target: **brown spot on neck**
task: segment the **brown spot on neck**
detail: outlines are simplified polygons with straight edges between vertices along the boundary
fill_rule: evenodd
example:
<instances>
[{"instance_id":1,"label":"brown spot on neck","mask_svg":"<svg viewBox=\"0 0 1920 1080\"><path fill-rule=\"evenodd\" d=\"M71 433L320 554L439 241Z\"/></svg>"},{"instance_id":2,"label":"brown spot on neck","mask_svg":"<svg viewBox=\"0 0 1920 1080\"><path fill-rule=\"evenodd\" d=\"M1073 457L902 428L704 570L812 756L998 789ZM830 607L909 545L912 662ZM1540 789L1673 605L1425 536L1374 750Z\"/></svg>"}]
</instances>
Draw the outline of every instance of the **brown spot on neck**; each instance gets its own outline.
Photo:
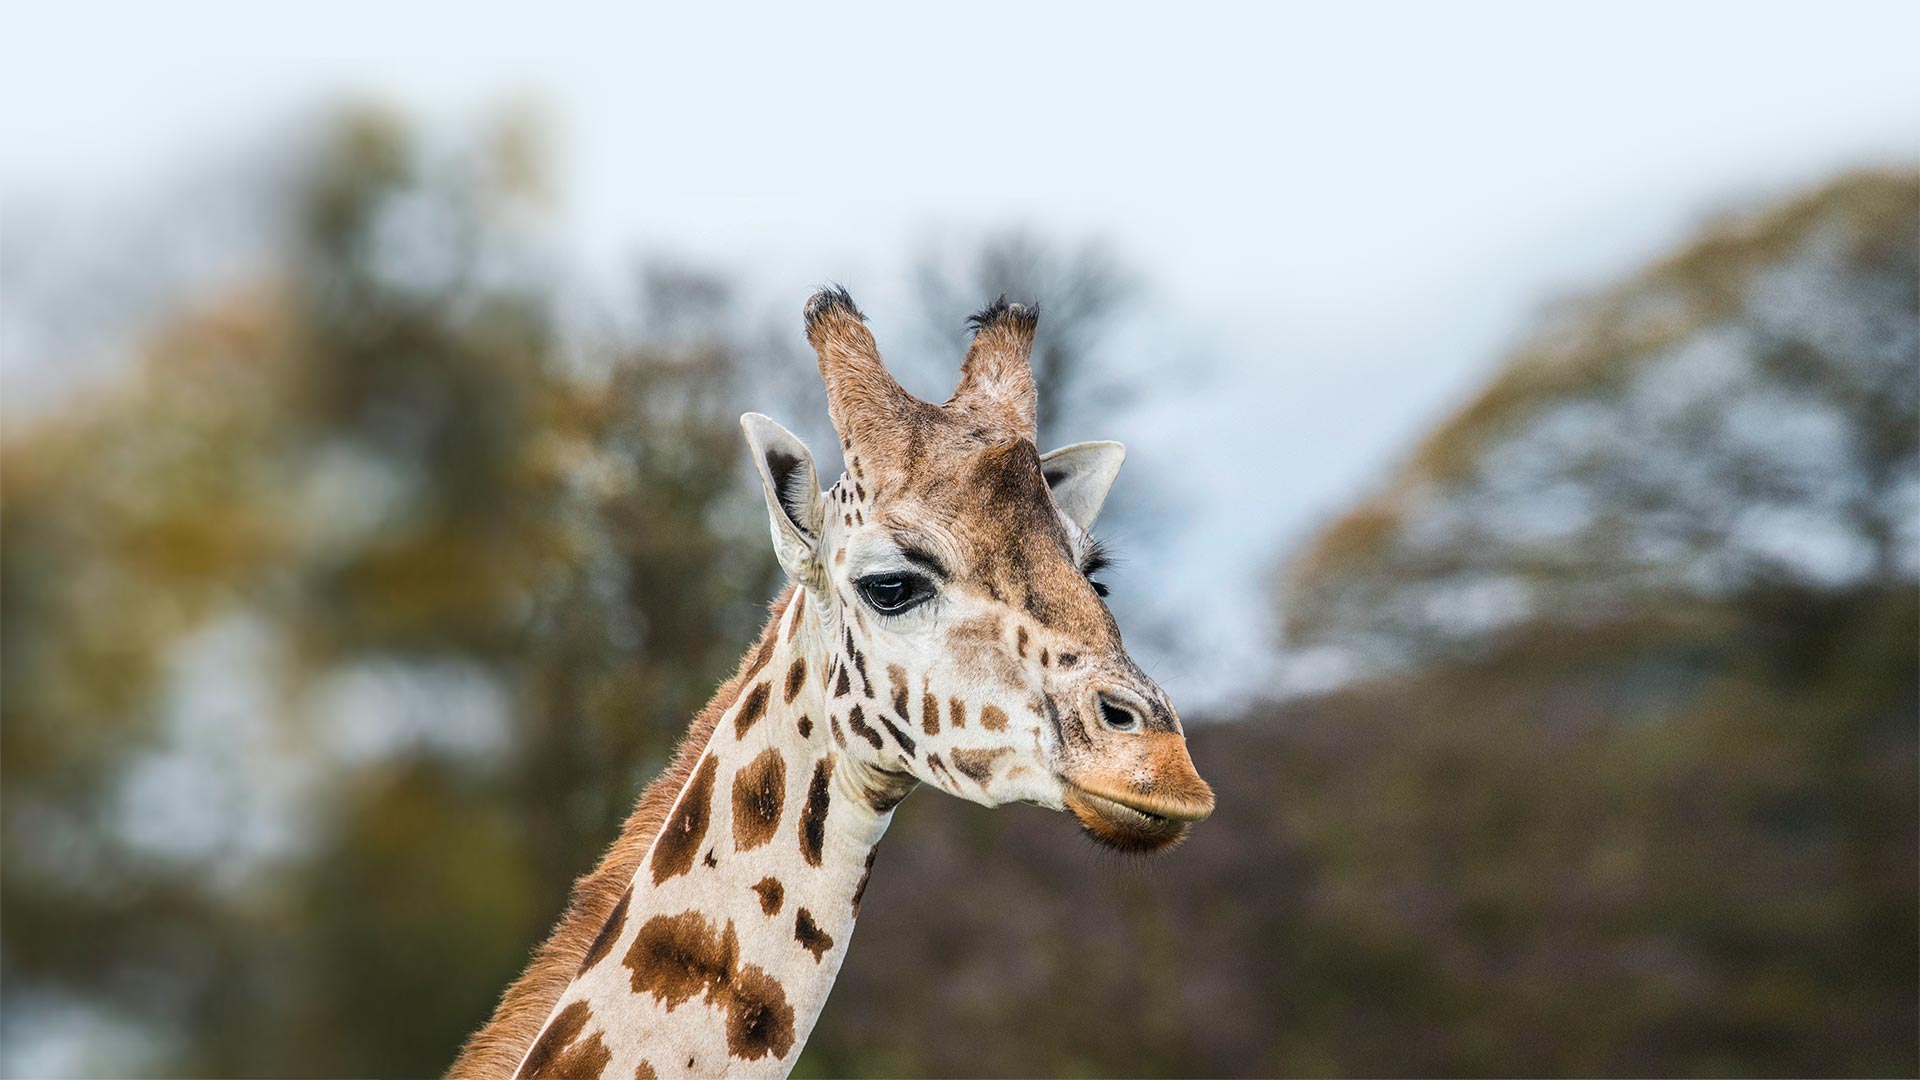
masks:
<instances>
[{"instance_id":1,"label":"brown spot on neck","mask_svg":"<svg viewBox=\"0 0 1920 1080\"><path fill-rule=\"evenodd\" d=\"M834 938L819 928L806 908L802 906L797 913L795 927L795 939L807 950L812 953L817 964L826 952L834 946Z\"/></svg>"},{"instance_id":2,"label":"brown spot on neck","mask_svg":"<svg viewBox=\"0 0 1920 1080\"><path fill-rule=\"evenodd\" d=\"M853 915L857 917L864 894L868 884L877 853L877 846L870 849L865 861L864 869L851 898L851 906Z\"/></svg>"},{"instance_id":3,"label":"brown spot on neck","mask_svg":"<svg viewBox=\"0 0 1920 1080\"><path fill-rule=\"evenodd\" d=\"M817 761L809 786L808 796L799 824L799 845L803 858L810 866L821 866L825 835L825 827L831 801L830 780L836 761L834 754L829 754Z\"/></svg>"},{"instance_id":4,"label":"brown spot on neck","mask_svg":"<svg viewBox=\"0 0 1920 1080\"><path fill-rule=\"evenodd\" d=\"M784 702L791 704L804 686L807 669L805 657L797 657L790 666L786 678L784 690Z\"/></svg>"},{"instance_id":5,"label":"brown spot on neck","mask_svg":"<svg viewBox=\"0 0 1920 1080\"><path fill-rule=\"evenodd\" d=\"M642 924L623 961L630 971L630 983L634 993L649 993L670 1010L696 995L725 985L731 978L738 956L738 938L731 921L719 928L697 911L688 910L677 915L655 915Z\"/></svg>"},{"instance_id":6,"label":"brown spot on neck","mask_svg":"<svg viewBox=\"0 0 1920 1080\"><path fill-rule=\"evenodd\" d=\"M521 1080L572 1080L598 1077L612 1056L598 1031L582 1041L578 1037L591 1017L591 1007L584 1001L574 1001L555 1015L545 1031L529 1052L518 1073Z\"/></svg>"},{"instance_id":7,"label":"brown spot on neck","mask_svg":"<svg viewBox=\"0 0 1920 1080\"><path fill-rule=\"evenodd\" d=\"M633 888L629 886L618 902L612 914L591 943L576 972L576 978L598 964L606 955L624 928Z\"/></svg>"},{"instance_id":8,"label":"brown spot on neck","mask_svg":"<svg viewBox=\"0 0 1920 1080\"><path fill-rule=\"evenodd\" d=\"M768 748L758 755L735 775L732 792L734 846L736 851L746 851L761 846L771 839L777 830L783 809L786 780L785 760L778 749Z\"/></svg>"},{"instance_id":9,"label":"brown spot on neck","mask_svg":"<svg viewBox=\"0 0 1920 1080\"><path fill-rule=\"evenodd\" d=\"M694 775L656 841L650 865L654 884L658 885L671 877L686 873L692 868L709 825L711 797L718 764L717 757L709 753Z\"/></svg>"},{"instance_id":10,"label":"brown spot on neck","mask_svg":"<svg viewBox=\"0 0 1920 1080\"><path fill-rule=\"evenodd\" d=\"M728 993L726 1030L729 1054L741 1060L757 1060L763 1057L784 1058L794 1044L794 1013L779 982L763 969L753 964L745 964L735 974Z\"/></svg>"},{"instance_id":11,"label":"brown spot on neck","mask_svg":"<svg viewBox=\"0 0 1920 1080\"><path fill-rule=\"evenodd\" d=\"M782 883L775 878L769 876L762 879L751 888L758 894L763 913L769 916L777 914L783 903L784 889Z\"/></svg>"},{"instance_id":12,"label":"brown spot on neck","mask_svg":"<svg viewBox=\"0 0 1920 1080\"><path fill-rule=\"evenodd\" d=\"M747 731L764 716L770 695L770 686L766 683L759 683L754 686L745 697L735 717L736 738L744 737Z\"/></svg>"},{"instance_id":13,"label":"brown spot on neck","mask_svg":"<svg viewBox=\"0 0 1920 1080\"><path fill-rule=\"evenodd\" d=\"M778 636L780 621L802 593L798 586L789 586L777 599L759 637L736 671L699 712L680 741L668 768L647 786L619 835L597 866L576 881L567 909L520 976L508 988L487 1023L467 1040L449 1073L450 1080L478 1080L512 1075L544 1030L593 939L606 925L623 893L647 867L649 855L720 724L750 680L749 672L767 636Z\"/></svg>"},{"instance_id":14,"label":"brown spot on neck","mask_svg":"<svg viewBox=\"0 0 1920 1080\"><path fill-rule=\"evenodd\" d=\"M750 680L757 676L772 658L778 637L770 628L760 641L759 648L744 674L743 679Z\"/></svg>"}]
</instances>

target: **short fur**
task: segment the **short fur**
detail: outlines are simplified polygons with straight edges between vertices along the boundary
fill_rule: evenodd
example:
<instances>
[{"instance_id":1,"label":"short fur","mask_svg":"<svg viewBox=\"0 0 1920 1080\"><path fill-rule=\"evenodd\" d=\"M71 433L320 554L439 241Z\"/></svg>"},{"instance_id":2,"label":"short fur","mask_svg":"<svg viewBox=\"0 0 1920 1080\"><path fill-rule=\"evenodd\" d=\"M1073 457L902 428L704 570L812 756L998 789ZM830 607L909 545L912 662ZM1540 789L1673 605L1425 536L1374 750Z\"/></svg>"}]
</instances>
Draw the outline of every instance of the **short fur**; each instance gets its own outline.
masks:
<instances>
[{"instance_id":1,"label":"short fur","mask_svg":"<svg viewBox=\"0 0 1920 1080\"><path fill-rule=\"evenodd\" d=\"M757 647L747 652L739 668L700 712L679 745L668 769L644 790L618 838L594 870L575 881L568 907L551 935L538 949L524 973L507 989L489 1022L469 1039L447 1075L450 1080L463 1080L512 1075L538 1035L626 890L706 748L717 723L771 650ZM777 630L796 589L790 585L772 604L772 616L757 640L764 644Z\"/></svg>"}]
</instances>

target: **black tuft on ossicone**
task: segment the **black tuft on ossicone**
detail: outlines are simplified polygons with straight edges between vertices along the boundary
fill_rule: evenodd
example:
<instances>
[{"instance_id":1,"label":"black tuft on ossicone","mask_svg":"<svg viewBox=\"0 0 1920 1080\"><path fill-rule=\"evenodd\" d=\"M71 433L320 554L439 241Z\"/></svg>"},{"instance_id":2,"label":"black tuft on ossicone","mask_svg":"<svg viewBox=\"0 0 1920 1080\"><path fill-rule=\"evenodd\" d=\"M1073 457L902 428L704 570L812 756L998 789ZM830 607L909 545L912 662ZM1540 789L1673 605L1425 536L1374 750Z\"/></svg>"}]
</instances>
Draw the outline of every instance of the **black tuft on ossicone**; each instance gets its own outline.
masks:
<instances>
[{"instance_id":1,"label":"black tuft on ossicone","mask_svg":"<svg viewBox=\"0 0 1920 1080\"><path fill-rule=\"evenodd\" d=\"M1039 304L1010 303L1004 292L991 303L968 318L967 324L976 335L982 330L999 323L1006 322L1025 330L1030 330L1036 325L1039 314Z\"/></svg>"},{"instance_id":2,"label":"black tuft on ossicone","mask_svg":"<svg viewBox=\"0 0 1920 1080\"><path fill-rule=\"evenodd\" d=\"M809 325L835 311L849 315L863 323L867 319L859 309L844 286L834 284L822 288L811 295L805 305L803 312L804 322Z\"/></svg>"}]
</instances>

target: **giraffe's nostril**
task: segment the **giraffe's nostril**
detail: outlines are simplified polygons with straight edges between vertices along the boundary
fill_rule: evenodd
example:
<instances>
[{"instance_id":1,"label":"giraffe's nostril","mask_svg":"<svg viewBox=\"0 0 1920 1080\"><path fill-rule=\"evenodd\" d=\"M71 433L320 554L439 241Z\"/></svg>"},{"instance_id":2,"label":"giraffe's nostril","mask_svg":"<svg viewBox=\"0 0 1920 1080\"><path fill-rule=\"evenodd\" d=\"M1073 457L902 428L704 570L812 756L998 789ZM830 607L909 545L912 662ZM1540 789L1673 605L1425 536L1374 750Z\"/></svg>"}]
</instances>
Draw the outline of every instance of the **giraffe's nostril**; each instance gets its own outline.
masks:
<instances>
[{"instance_id":1,"label":"giraffe's nostril","mask_svg":"<svg viewBox=\"0 0 1920 1080\"><path fill-rule=\"evenodd\" d=\"M1099 698L1099 709L1102 720L1108 728L1118 731L1132 731L1139 727L1139 718L1132 710L1116 702L1102 693Z\"/></svg>"}]
</instances>

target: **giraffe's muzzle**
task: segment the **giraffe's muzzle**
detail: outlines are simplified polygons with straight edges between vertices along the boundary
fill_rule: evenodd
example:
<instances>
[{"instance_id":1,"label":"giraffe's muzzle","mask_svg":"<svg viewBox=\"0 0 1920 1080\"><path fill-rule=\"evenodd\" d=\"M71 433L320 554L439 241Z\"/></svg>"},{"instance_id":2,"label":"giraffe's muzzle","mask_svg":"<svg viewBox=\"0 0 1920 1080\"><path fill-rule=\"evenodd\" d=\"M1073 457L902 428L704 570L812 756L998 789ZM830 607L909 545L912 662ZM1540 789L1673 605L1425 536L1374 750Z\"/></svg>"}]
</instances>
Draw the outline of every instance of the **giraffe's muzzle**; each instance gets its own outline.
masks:
<instances>
[{"instance_id":1,"label":"giraffe's muzzle","mask_svg":"<svg viewBox=\"0 0 1920 1080\"><path fill-rule=\"evenodd\" d=\"M1158 851L1179 841L1191 824L1206 819L1214 809L1213 791L1196 772L1176 720L1163 730L1138 731L1138 724L1109 724L1091 752L1062 769L1063 804L1095 839L1121 850L1144 852ZM1128 698L1103 692L1096 695L1097 708L1103 711Z\"/></svg>"}]
</instances>

